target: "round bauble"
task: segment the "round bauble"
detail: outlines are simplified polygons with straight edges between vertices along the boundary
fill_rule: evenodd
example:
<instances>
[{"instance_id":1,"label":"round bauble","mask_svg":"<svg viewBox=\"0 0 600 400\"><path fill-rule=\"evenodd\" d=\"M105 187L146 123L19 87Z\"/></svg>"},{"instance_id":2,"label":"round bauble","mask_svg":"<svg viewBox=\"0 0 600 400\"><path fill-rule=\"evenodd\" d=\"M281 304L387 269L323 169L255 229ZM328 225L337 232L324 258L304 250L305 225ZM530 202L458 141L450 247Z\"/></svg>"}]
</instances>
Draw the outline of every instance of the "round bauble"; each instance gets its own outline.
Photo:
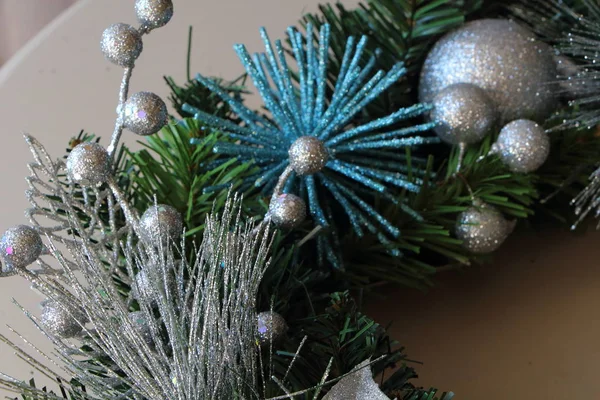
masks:
<instances>
[{"instance_id":1,"label":"round bauble","mask_svg":"<svg viewBox=\"0 0 600 400\"><path fill-rule=\"evenodd\" d=\"M323 142L314 136L302 136L295 140L288 152L290 165L297 174L302 176L313 174L322 170L326 164L329 158L329 153Z\"/></svg>"},{"instance_id":2,"label":"round bauble","mask_svg":"<svg viewBox=\"0 0 600 400\"><path fill-rule=\"evenodd\" d=\"M175 278L172 273L167 274L167 281L165 286L163 274L159 271L150 271L143 269L136 274L134 282L132 283L131 292L132 296L139 301L144 302L148 305L155 305L159 303L159 296L163 296L168 290L174 297L176 290L176 283Z\"/></svg>"},{"instance_id":3,"label":"round bauble","mask_svg":"<svg viewBox=\"0 0 600 400\"><path fill-rule=\"evenodd\" d=\"M87 323L87 316L81 311L69 311L54 301L48 300L42 303L43 308L40 320L42 326L51 334L64 339L76 337L83 331L82 324Z\"/></svg>"},{"instance_id":4,"label":"round bauble","mask_svg":"<svg viewBox=\"0 0 600 400\"><path fill-rule=\"evenodd\" d=\"M69 178L74 182L84 186L95 186L105 182L111 174L111 169L110 158L105 148L97 143L81 143L71 150L67 158L66 167Z\"/></svg>"},{"instance_id":5,"label":"round bauble","mask_svg":"<svg viewBox=\"0 0 600 400\"><path fill-rule=\"evenodd\" d=\"M489 205L483 203L477 202L474 206L470 207L465 211L459 214L456 224L456 237L464 242L462 246L473 254L485 254L490 253L498 249L513 230L514 223L507 221L501 213L495 208Z\"/></svg>"},{"instance_id":6,"label":"round bauble","mask_svg":"<svg viewBox=\"0 0 600 400\"><path fill-rule=\"evenodd\" d=\"M512 122L503 127L496 142L492 147L490 153L498 155L502 161L512 172L527 173L537 170L547 160L550 150L550 140L544 129L534 121L521 119Z\"/></svg>"},{"instance_id":7,"label":"round bauble","mask_svg":"<svg viewBox=\"0 0 600 400\"><path fill-rule=\"evenodd\" d=\"M140 220L140 231L141 239L150 244L157 244L161 243L165 245L174 240L182 233L183 227L183 223L181 215L174 207L167 205L156 205L150 207L145 211Z\"/></svg>"},{"instance_id":8,"label":"round bauble","mask_svg":"<svg viewBox=\"0 0 600 400\"><path fill-rule=\"evenodd\" d=\"M307 215L307 209L304 200L296 195L284 193L285 194L275 195L270 204L269 213L271 220L279 229L294 229L301 225Z\"/></svg>"},{"instance_id":9,"label":"round bauble","mask_svg":"<svg viewBox=\"0 0 600 400\"><path fill-rule=\"evenodd\" d=\"M163 26L169 22L173 15L173 4L172 0L136 0L135 5L135 11L139 22L145 27L149 29L154 29Z\"/></svg>"},{"instance_id":10,"label":"round bauble","mask_svg":"<svg viewBox=\"0 0 600 400\"><path fill-rule=\"evenodd\" d=\"M494 104L484 90L472 84L461 83L451 85L440 91L433 99L433 108L430 115L431 120L438 123L434 130L441 139L450 144L457 144L461 143L472 144L481 141L493 127L497 118L497 114Z\"/></svg>"},{"instance_id":11,"label":"round bauble","mask_svg":"<svg viewBox=\"0 0 600 400\"><path fill-rule=\"evenodd\" d=\"M15 274L15 268L24 268L37 260L40 256L44 248L43 242L38 232L31 227L24 225L18 225L7 230L0 240L0 253L6 265L2 269L3 274Z\"/></svg>"},{"instance_id":12,"label":"round bauble","mask_svg":"<svg viewBox=\"0 0 600 400\"><path fill-rule=\"evenodd\" d=\"M128 317L132 324L134 329L142 338L146 344L153 347L154 342L151 329L148 322L146 318L146 314L141 311L136 311L128 313Z\"/></svg>"},{"instance_id":13,"label":"round bauble","mask_svg":"<svg viewBox=\"0 0 600 400\"><path fill-rule=\"evenodd\" d=\"M264 346L275 344L285 337L288 327L284 318L280 314L270 311L265 312L258 313L258 328L257 332L259 345Z\"/></svg>"},{"instance_id":14,"label":"round bauble","mask_svg":"<svg viewBox=\"0 0 600 400\"><path fill-rule=\"evenodd\" d=\"M101 50L105 58L111 62L122 67L132 67L143 50L143 43L140 33L130 25L123 23L118 23L110 26L103 32L101 40Z\"/></svg>"},{"instance_id":15,"label":"round bauble","mask_svg":"<svg viewBox=\"0 0 600 400\"><path fill-rule=\"evenodd\" d=\"M439 92L451 85L459 83L470 83L484 89L497 108L501 125L518 118L529 118L535 120L542 120L553 112L556 102L556 96L551 83L556 81L557 71L553 53L549 46L537 40L531 32L512 21L496 19L483 19L468 23L440 39L429 53L423 66L419 88L419 95L422 102L430 103Z\"/></svg>"},{"instance_id":16,"label":"round bauble","mask_svg":"<svg viewBox=\"0 0 600 400\"><path fill-rule=\"evenodd\" d=\"M168 117L167 107L163 100L156 94L149 92L139 92L132 95L124 104L123 111L124 126L129 130L139 135L147 136L157 132L167 123Z\"/></svg>"}]
</instances>

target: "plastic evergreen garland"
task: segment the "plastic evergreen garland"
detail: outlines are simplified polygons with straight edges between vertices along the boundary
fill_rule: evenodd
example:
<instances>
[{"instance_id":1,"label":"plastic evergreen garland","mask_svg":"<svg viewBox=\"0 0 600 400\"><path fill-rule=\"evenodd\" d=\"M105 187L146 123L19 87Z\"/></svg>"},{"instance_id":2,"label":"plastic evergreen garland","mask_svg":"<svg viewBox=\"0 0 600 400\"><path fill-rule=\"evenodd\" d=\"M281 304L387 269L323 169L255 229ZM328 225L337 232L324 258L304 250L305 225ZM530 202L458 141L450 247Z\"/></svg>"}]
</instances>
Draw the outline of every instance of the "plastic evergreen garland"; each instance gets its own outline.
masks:
<instances>
[{"instance_id":1,"label":"plastic evergreen garland","mask_svg":"<svg viewBox=\"0 0 600 400\"><path fill-rule=\"evenodd\" d=\"M600 8L591 0L556 2L549 0L496 2L480 0L370 0L351 11L340 4L321 6L319 13L304 16L297 27L288 29L287 41L271 41L263 30L265 53L250 55L241 44L235 48L248 75L230 81L197 75L182 86L166 77L176 115L167 120L165 104L145 92L128 97L127 88L134 62L141 49L141 36L167 23L174 6L167 0L136 0L140 29L117 24L107 29L101 45L107 59L125 69L115 133L106 152L94 136L82 133L70 145L67 160L54 163L35 139L27 138L35 158L30 178L33 228L21 226L7 232L0 243L3 276L19 274L32 281L49 298L38 326L54 343L73 380L58 379L61 395L48 394L8 375L0 375L1 384L29 398L268 399L287 398L449 400L454 394L413 387L416 374L399 344L361 310L353 294L384 282L423 289L434 285L434 273L486 260L510 232L514 221L538 222L552 216L557 223L575 224L599 207L600 175L595 169L600 162L600 138L595 131L599 108L595 60L600 36ZM443 121L430 117L442 102L421 102L418 83L428 56L441 37L485 18L513 18L528 27L556 60L555 100L554 113L529 125L549 133L549 156L540 168L524 173L511 168L502 140L508 126L496 125L475 143L441 143ZM117 147L124 128L149 137L139 152ZM249 110L243 101L255 88L267 110ZM41 242L42 236L70 247L69 255ZM60 264L58 271L39 257L53 255ZM57 223L49 227L36 222L41 215ZM55 273L67 278L61 285L51 278ZM47 376L56 372L31 362ZM106 168L87 168L88 160ZM37 259L40 269L26 268ZM380 386L371 377L383 374ZM128 39L125 45L112 37ZM27 354L9 342L26 359ZM74 271L83 272L83 283Z\"/></svg>"}]
</instances>

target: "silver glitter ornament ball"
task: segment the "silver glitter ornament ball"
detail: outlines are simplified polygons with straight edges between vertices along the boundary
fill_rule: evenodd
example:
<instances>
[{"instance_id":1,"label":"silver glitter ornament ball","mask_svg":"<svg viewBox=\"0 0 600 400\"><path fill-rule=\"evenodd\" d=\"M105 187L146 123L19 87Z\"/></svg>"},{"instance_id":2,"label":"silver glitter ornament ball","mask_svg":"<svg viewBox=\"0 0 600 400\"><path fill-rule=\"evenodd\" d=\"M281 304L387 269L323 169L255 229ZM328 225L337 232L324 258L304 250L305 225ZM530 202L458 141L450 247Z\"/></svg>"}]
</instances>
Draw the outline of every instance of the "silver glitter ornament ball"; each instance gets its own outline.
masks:
<instances>
[{"instance_id":1,"label":"silver glitter ornament ball","mask_svg":"<svg viewBox=\"0 0 600 400\"><path fill-rule=\"evenodd\" d=\"M457 219L456 226L456 234L457 238L463 241L462 246L469 251L476 254L485 254L493 252L499 248L512 231L514 227L514 223L507 221L501 213L495 208L482 202L477 202L476 204L460 214Z\"/></svg>"},{"instance_id":2,"label":"silver glitter ornament ball","mask_svg":"<svg viewBox=\"0 0 600 400\"><path fill-rule=\"evenodd\" d=\"M534 121L521 119L512 122L503 127L496 142L492 147L490 151L491 154L497 154L505 165L513 172L526 173L532 172L541 167L548 157L550 150L550 140L544 129Z\"/></svg>"},{"instance_id":3,"label":"silver glitter ornament ball","mask_svg":"<svg viewBox=\"0 0 600 400\"><path fill-rule=\"evenodd\" d=\"M168 274L165 288L164 277L159 271L148 272L145 268L137 273L135 280L132 284L131 293L133 297L139 301L142 301L149 305L155 305L159 303L159 297L168 290L173 296L176 290L176 279L172 274ZM154 277L158 281L153 281Z\"/></svg>"},{"instance_id":4,"label":"silver glitter ornament ball","mask_svg":"<svg viewBox=\"0 0 600 400\"><path fill-rule=\"evenodd\" d=\"M496 19L483 19L471 22L443 37L436 44L428 55L422 70L419 88L419 95L422 102L430 103L439 92L451 85L459 83L470 83L484 89L495 105L498 111L501 125L519 118L542 120L553 112L556 102L556 96L550 83L556 81L557 71L553 53L549 46L537 40L531 32L512 21Z\"/></svg>"},{"instance_id":5,"label":"silver glitter ornament ball","mask_svg":"<svg viewBox=\"0 0 600 400\"><path fill-rule=\"evenodd\" d=\"M381 390L378 384L374 381L369 359L367 359L355 367L352 371L337 382L323 398L323 400L390 400Z\"/></svg>"},{"instance_id":6,"label":"silver glitter ornament ball","mask_svg":"<svg viewBox=\"0 0 600 400\"><path fill-rule=\"evenodd\" d=\"M52 300L48 300L42 303L43 308L40 320L42 326L50 333L64 339L76 337L83 331L81 324L84 324L88 321L86 315L80 311L69 311Z\"/></svg>"},{"instance_id":7,"label":"silver glitter ornament ball","mask_svg":"<svg viewBox=\"0 0 600 400\"><path fill-rule=\"evenodd\" d=\"M149 346L154 346L154 341L152 335L151 329L149 325L144 312L140 311L136 311L128 313L128 317L132 324L134 329L143 339Z\"/></svg>"},{"instance_id":8,"label":"silver glitter ornament ball","mask_svg":"<svg viewBox=\"0 0 600 400\"><path fill-rule=\"evenodd\" d=\"M95 186L106 181L111 173L110 157L104 147L97 143L81 143L71 150L68 156L66 164L67 173L72 181L84 186Z\"/></svg>"},{"instance_id":9,"label":"silver glitter ornament ball","mask_svg":"<svg viewBox=\"0 0 600 400\"><path fill-rule=\"evenodd\" d=\"M24 268L37 260L40 256L44 248L43 242L38 232L31 227L24 225L18 225L7 230L0 240L0 254L6 264L2 270L3 273L10 273L15 272L13 268Z\"/></svg>"},{"instance_id":10,"label":"silver glitter ornament ball","mask_svg":"<svg viewBox=\"0 0 600 400\"><path fill-rule=\"evenodd\" d=\"M293 229L299 227L305 219L307 215L307 209L304 200L296 195L284 193L277 196L272 200L269 209L270 216L273 223L280 229Z\"/></svg>"},{"instance_id":11,"label":"silver glitter ornament ball","mask_svg":"<svg viewBox=\"0 0 600 400\"><path fill-rule=\"evenodd\" d=\"M167 122L168 116L166 104L158 95L150 92L139 92L132 95L125 103L123 109L124 126L129 130L139 135L151 135L159 131Z\"/></svg>"},{"instance_id":12,"label":"silver glitter ornament ball","mask_svg":"<svg viewBox=\"0 0 600 400\"><path fill-rule=\"evenodd\" d=\"M322 170L326 164L329 158L328 150L323 142L314 136L302 136L295 140L288 152L290 165L297 174L303 176L313 174Z\"/></svg>"},{"instance_id":13,"label":"silver glitter ornament ball","mask_svg":"<svg viewBox=\"0 0 600 400\"><path fill-rule=\"evenodd\" d=\"M257 331L258 335L258 341L261 346L271 345L276 343L283 339L288 329L285 319L278 313L270 311L258 313L258 327Z\"/></svg>"},{"instance_id":14,"label":"silver glitter ornament ball","mask_svg":"<svg viewBox=\"0 0 600 400\"><path fill-rule=\"evenodd\" d=\"M111 62L122 67L132 67L143 50L143 44L141 35L135 28L130 25L123 23L118 23L110 26L103 32L101 40L101 50L105 58Z\"/></svg>"},{"instance_id":15,"label":"silver glitter ornament ball","mask_svg":"<svg viewBox=\"0 0 600 400\"><path fill-rule=\"evenodd\" d=\"M150 207L145 211L140 220L141 238L147 243L152 243L156 244L161 243L164 245L177 238L182 233L183 227L183 223L181 215L174 207L167 205L156 205Z\"/></svg>"},{"instance_id":16,"label":"silver glitter ornament ball","mask_svg":"<svg viewBox=\"0 0 600 400\"><path fill-rule=\"evenodd\" d=\"M135 11L139 22L145 27L152 29L164 26L169 22L173 15L173 2L170 0L136 0L135 5Z\"/></svg>"},{"instance_id":17,"label":"silver glitter ornament ball","mask_svg":"<svg viewBox=\"0 0 600 400\"><path fill-rule=\"evenodd\" d=\"M440 138L451 145L460 143L471 144L481 141L493 127L497 118L497 114L494 104L484 90L472 84L461 83L451 85L439 92L433 99L433 108L429 118L437 123L435 131Z\"/></svg>"}]
</instances>

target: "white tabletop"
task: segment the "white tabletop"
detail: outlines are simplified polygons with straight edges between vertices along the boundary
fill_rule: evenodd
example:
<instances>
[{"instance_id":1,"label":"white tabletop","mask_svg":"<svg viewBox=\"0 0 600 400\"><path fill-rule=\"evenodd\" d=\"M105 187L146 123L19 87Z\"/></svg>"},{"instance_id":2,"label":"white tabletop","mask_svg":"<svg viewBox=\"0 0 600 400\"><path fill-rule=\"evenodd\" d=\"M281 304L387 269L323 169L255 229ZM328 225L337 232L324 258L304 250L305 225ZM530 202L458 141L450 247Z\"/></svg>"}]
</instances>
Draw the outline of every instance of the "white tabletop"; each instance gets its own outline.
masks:
<instances>
[{"instance_id":1,"label":"white tabletop","mask_svg":"<svg viewBox=\"0 0 600 400\"><path fill-rule=\"evenodd\" d=\"M597 316L600 296L600 269L597 264L599 234L592 234L582 238L559 232L532 234L527 239L514 238L503 248L494 264L474 268L463 276L447 275L441 277L439 286L426 295L398 290L383 302L372 302L370 309L384 325L394 319L393 336L405 345L411 358L426 362L424 366L416 366L422 377L418 384L455 390L461 399L501 399L542 398L546 400L562 400L566 398L596 398L600 393L600 381L595 377L600 357L597 343L600 336L600 320ZM76 4L42 32L0 71L0 109L3 117L2 132L6 140L0 148L0 169L4 183L0 215L0 231L26 221L22 211L28 206L23 194L30 155L20 133L28 132L44 143L51 154L61 157L69 138L83 129L102 135L105 145L113 126L121 70L104 61L98 46L99 37L104 28L114 22L135 22L132 0L85 0ZM147 37L132 82L132 91L150 90L166 98L169 92L161 76L170 74L182 83L184 78L188 26L195 26L192 71L229 78L237 77L242 71L231 45L240 42L247 44L252 51L260 49L259 26L267 26L272 37L282 37L286 27L296 22L303 12L316 9L317 0L175 0L175 17L170 24ZM10 302L14 296L26 307L35 311L41 299L18 277L0 279L0 324L10 324L39 343L43 343L29 323ZM28 380L30 368L17 361L6 346L0 346L0 370ZM0 333L6 334L8 329L0 325ZM349 6L358 2L349 0L343 2ZM127 132L127 140L136 140Z\"/></svg>"}]
</instances>

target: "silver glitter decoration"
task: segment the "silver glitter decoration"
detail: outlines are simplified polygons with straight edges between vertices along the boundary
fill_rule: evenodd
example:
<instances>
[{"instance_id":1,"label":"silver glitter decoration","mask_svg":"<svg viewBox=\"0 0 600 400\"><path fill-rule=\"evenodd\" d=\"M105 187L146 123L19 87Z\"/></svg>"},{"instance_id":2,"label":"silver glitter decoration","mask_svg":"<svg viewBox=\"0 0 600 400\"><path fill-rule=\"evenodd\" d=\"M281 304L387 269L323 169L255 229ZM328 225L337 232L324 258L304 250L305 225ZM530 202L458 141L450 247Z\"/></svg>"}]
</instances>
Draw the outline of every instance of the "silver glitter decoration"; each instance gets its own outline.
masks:
<instances>
[{"instance_id":1,"label":"silver glitter decoration","mask_svg":"<svg viewBox=\"0 0 600 400\"><path fill-rule=\"evenodd\" d=\"M485 90L496 106L501 125L519 118L542 120L553 112L556 101L554 86L550 83L556 81L557 71L552 50L549 46L535 39L534 35L514 22L507 20L483 19L467 23L461 28L444 36L432 49L423 66L419 89L420 101L430 103L441 90L451 85L459 83L471 83Z\"/></svg>"},{"instance_id":2,"label":"silver glitter decoration","mask_svg":"<svg viewBox=\"0 0 600 400\"><path fill-rule=\"evenodd\" d=\"M306 205L303 199L293 194L283 193L285 194L274 195L271 201L268 214L272 222L280 229L293 229L299 227L305 219L307 215Z\"/></svg>"},{"instance_id":3,"label":"silver glitter decoration","mask_svg":"<svg viewBox=\"0 0 600 400\"><path fill-rule=\"evenodd\" d=\"M40 256L44 248L42 240L38 232L34 229L25 225L19 225L7 230L0 240L0 256L4 259L5 265L2 270L2 274L10 274L16 272L13 268L24 268L36 261Z\"/></svg>"},{"instance_id":4,"label":"silver glitter decoration","mask_svg":"<svg viewBox=\"0 0 600 400\"><path fill-rule=\"evenodd\" d=\"M373 378L369 360L365 360L356 367L346 376L333 386L329 392L321 400L390 400L381 390Z\"/></svg>"},{"instance_id":5,"label":"silver glitter decoration","mask_svg":"<svg viewBox=\"0 0 600 400\"><path fill-rule=\"evenodd\" d=\"M288 152L290 165L297 174L302 176L306 175L310 175L320 171L324 168L329 158L328 150L323 142L316 137L312 136L302 136L295 140Z\"/></svg>"},{"instance_id":6,"label":"silver glitter decoration","mask_svg":"<svg viewBox=\"0 0 600 400\"><path fill-rule=\"evenodd\" d=\"M101 50L105 58L109 61L122 67L132 67L143 50L143 44L141 35L136 29L129 25L124 23L118 23L110 26L103 32L101 40Z\"/></svg>"},{"instance_id":7,"label":"silver glitter decoration","mask_svg":"<svg viewBox=\"0 0 600 400\"><path fill-rule=\"evenodd\" d=\"M168 117L167 108L163 100L156 94L149 92L139 92L132 95L125 103L123 109L124 127L139 135L151 135L159 131L167 122Z\"/></svg>"},{"instance_id":8,"label":"silver glitter decoration","mask_svg":"<svg viewBox=\"0 0 600 400\"><path fill-rule=\"evenodd\" d=\"M63 339L72 338L81 334L83 330L82 325L86 323L87 319L84 313L80 311L76 311L68 310L64 307L51 300L47 300L42 303L43 309L40 318L41 325L50 333Z\"/></svg>"},{"instance_id":9,"label":"silver glitter decoration","mask_svg":"<svg viewBox=\"0 0 600 400\"><path fill-rule=\"evenodd\" d=\"M17 272L16 268L13 266L9 264L3 264L0 260L0 277L6 277L13 276L18 273Z\"/></svg>"},{"instance_id":10,"label":"silver glitter decoration","mask_svg":"<svg viewBox=\"0 0 600 400\"><path fill-rule=\"evenodd\" d=\"M170 0L136 0L135 5L135 9L138 21L145 27L152 29L158 28L163 26L169 22L173 15L173 2Z\"/></svg>"},{"instance_id":11,"label":"silver glitter decoration","mask_svg":"<svg viewBox=\"0 0 600 400\"><path fill-rule=\"evenodd\" d=\"M105 148L97 143L81 143L71 150L68 156L66 165L68 175L72 181L83 186L94 186L105 182L109 177L111 173L111 169L110 158Z\"/></svg>"},{"instance_id":12,"label":"silver glitter decoration","mask_svg":"<svg viewBox=\"0 0 600 400\"><path fill-rule=\"evenodd\" d=\"M149 346L154 346L154 341L151 328L146 317L145 312L141 311L137 311L131 312L128 316L134 328L137 332Z\"/></svg>"},{"instance_id":13,"label":"silver glitter decoration","mask_svg":"<svg viewBox=\"0 0 600 400\"><path fill-rule=\"evenodd\" d=\"M149 243L161 243L165 244L177 238L182 233L183 227L182 217L176 209L168 205L155 205L150 207L145 211L140 220L140 234L142 239Z\"/></svg>"},{"instance_id":14,"label":"silver glitter decoration","mask_svg":"<svg viewBox=\"0 0 600 400\"><path fill-rule=\"evenodd\" d=\"M174 275L171 273L166 274L166 276L162 275L157 269L151 266L141 270L136 274L134 283L132 284L131 293L133 297L139 302L143 302L151 306L153 306L157 304L161 296L164 296L164 293L175 290L176 286L176 281Z\"/></svg>"},{"instance_id":15,"label":"silver glitter decoration","mask_svg":"<svg viewBox=\"0 0 600 400\"><path fill-rule=\"evenodd\" d=\"M434 129L438 136L446 142L455 145L460 143L471 144L481 141L493 127L497 117L497 113L494 105L483 89L471 84L460 83L449 86L438 93L433 100L433 109L429 117L438 124Z\"/></svg>"},{"instance_id":16,"label":"silver glitter decoration","mask_svg":"<svg viewBox=\"0 0 600 400\"><path fill-rule=\"evenodd\" d=\"M258 323L257 330L258 341L261 346L268 346L273 345L282 340L285 336L288 330L287 324L284 318L278 313L271 311L258 313L257 319Z\"/></svg>"},{"instance_id":17,"label":"silver glitter decoration","mask_svg":"<svg viewBox=\"0 0 600 400\"><path fill-rule=\"evenodd\" d=\"M463 212L458 216L456 224L456 237L464 242L462 246L469 251L476 254L485 254L493 252L499 248L512 231L515 223L507 221L501 213L494 207L484 203L476 201L474 205Z\"/></svg>"},{"instance_id":18,"label":"silver glitter decoration","mask_svg":"<svg viewBox=\"0 0 600 400\"><path fill-rule=\"evenodd\" d=\"M514 121L506 125L501 131L496 142L492 147L490 151L491 154L497 154L503 162L511 171L521 173L528 173L537 170L546 160L550 151L550 140L544 129L534 121L521 119Z\"/></svg>"}]
</instances>

